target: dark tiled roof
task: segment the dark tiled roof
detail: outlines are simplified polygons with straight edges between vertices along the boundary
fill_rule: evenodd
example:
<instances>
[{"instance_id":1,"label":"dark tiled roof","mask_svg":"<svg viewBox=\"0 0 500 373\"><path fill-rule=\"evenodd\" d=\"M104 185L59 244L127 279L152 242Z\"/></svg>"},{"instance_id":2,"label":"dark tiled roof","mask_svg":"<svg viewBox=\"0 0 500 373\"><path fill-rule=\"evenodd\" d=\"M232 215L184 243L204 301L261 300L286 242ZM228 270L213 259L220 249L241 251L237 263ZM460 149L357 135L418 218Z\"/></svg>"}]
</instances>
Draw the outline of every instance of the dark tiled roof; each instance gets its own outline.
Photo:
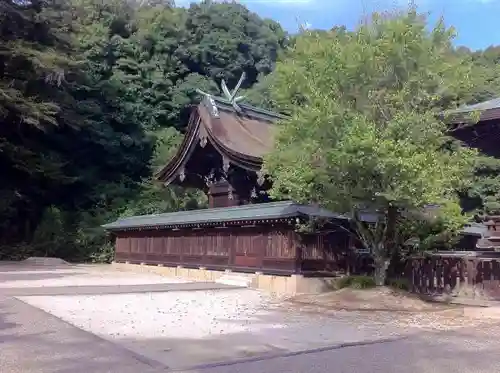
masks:
<instances>
[{"instance_id":1,"label":"dark tiled roof","mask_svg":"<svg viewBox=\"0 0 500 373\"><path fill-rule=\"evenodd\" d=\"M477 112L480 115L479 118L480 121L485 121L489 120L500 119L500 98L496 98L487 101L471 105L465 105L453 110L446 112L446 115L448 115L451 123L462 123L471 122L473 118L472 114Z\"/></svg>"},{"instance_id":2,"label":"dark tiled roof","mask_svg":"<svg viewBox=\"0 0 500 373\"><path fill-rule=\"evenodd\" d=\"M133 229L173 228L178 226L215 225L226 222L265 220L301 217L315 217L329 219L337 219L348 220L343 216L318 207L298 204L290 201L282 202L257 204L225 208L217 208L177 212L153 215L137 216L121 219L109 224L102 226L108 230L113 231Z\"/></svg>"},{"instance_id":3,"label":"dark tiled roof","mask_svg":"<svg viewBox=\"0 0 500 373\"><path fill-rule=\"evenodd\" d=\"M493 250L498 246L487 238L481 238L477 241L476 246L476 248L480 250Z\"/></svg>"},{"instance_id":4,"label":"dark tiled roof","mask_svg":"<svg viewBox=\"0 0 500 373\"><path fill-rule=\"evenodd\" d=\"M471 235L475 236L484 237L488 232L488 228L485 224L479 223L471 223L466 226L462 229L461 234L466 235Z\"/></svg>"},{"instance_id":5,"label":"dark tiled roof","mask_svg":"<svg viewBox=\"0 0 500 373\"><path fill-rule=\"evenodd\" d=\"M471 105L465 105L458 108L450 112L455 113L467 113L477 111L496 109L500 108L500 98L496 98L487 101Z\"/></svg>"}]
</instances>

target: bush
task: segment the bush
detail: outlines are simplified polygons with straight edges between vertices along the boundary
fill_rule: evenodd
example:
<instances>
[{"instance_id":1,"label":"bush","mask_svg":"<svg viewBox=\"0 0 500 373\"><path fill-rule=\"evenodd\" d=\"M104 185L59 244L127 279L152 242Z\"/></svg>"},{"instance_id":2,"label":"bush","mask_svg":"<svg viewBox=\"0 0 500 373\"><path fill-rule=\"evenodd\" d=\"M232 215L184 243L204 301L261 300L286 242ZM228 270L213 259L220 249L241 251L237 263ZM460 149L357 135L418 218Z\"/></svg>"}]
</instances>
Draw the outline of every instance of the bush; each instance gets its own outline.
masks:
<instances>
[{"instance_id":1,"label":"bush","mask_svg":"<svg viewBox=\"0 0 500 373\"><path fill-rule=\"evenodd\" d=\"M18 261L23 260L31 256L35 256L39 254L33 247L26 243L22 242L14 245L6 246L0 246L0 261Z\"/></svg>"},{"instance_id":2,"label":"bush","mask_svg":"<svg viewBox=\"0 0 500 373\"><path fill-rule=\"evenodd\" d=\"M374 278L370 276L345 276L338 281L338 288L340 289L344 288L363 289L367 289L375 287L376 285Z\"/></svg>"},{"instance_id":3,"label":"bush","mask_svg":"<svg viewBox=\"0 0 500 373\"><path fill-rule=\"evenodd\" d=\"M107 242L101 246L98 250L90 255L90 260L91 258L92 263L110 263L113 261L114 257L114 246L112 242Z\"/></svg>"},{"instance_id":4,"label":"bush","mask_svg":"<svg viewBox=\"0 0 500 373\"><path fill-rule=\"evenodd\" d=\"M408 280L404 278L394 278L392 279L387 279L386 284L388 286L394 289L399 290L409 291L410 289L410 284Z\"/></svg>"}]
</instances>

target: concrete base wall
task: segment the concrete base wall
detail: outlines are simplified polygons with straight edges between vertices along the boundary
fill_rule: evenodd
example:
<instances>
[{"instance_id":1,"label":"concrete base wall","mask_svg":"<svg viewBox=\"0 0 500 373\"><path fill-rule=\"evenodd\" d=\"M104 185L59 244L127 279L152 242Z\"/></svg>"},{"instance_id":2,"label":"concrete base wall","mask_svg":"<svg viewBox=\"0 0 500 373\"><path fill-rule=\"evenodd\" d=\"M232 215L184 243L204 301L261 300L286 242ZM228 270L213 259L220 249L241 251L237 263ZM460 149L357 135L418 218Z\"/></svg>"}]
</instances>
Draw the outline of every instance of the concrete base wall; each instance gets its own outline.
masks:
<instances>
[{"instance_id":1,"label":"concrete base wall","mask_svg":"<svg viewBox=\"0 0 500 373\"><path fill-rule=\"evenodd\" d=\"M310 278L299 275L284 276L266 275L258 272L252 275L252 281L250 287L268 292L278 296L292 296L298 294L308 294L324 292L333 289L336 279L334 278ZM112 265L115 269L125 271L153 273L170 277L176 277L183 278L187 280L209 282L216 281L231 271L222 271L208 270L204 268L192 269L194 268L175 267L144 265L112 262Z\"/></svg>"}]
</instances>

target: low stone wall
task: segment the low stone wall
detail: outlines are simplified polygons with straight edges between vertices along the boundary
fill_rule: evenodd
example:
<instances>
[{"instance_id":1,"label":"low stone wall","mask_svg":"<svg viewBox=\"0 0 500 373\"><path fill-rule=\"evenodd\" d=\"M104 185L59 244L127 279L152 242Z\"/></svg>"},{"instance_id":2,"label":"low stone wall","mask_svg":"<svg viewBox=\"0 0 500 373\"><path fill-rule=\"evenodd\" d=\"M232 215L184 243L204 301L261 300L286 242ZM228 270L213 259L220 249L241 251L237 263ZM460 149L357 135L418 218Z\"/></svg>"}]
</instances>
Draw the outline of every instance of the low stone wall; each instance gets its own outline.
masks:
<instances>
[{"instance_id":1,"label":"low stone wall","mask_svg":"<svg viewBox=\"0 0 500 373\"><path fill-rule=\"evenodd\" d=\"M143 273L152 273L169 277L177 277L195 281L211 282L215 281L224 275L225 271L211 271L200 268L200 269L185 268L180 266L176 267L171 267L159 265L158 266L150 265L123 263L113 262L112 266L116 269L123 271L127 271Z\"/></svg>"},{"instance_id":2,"label":"low stone wall","mask_svg":"<svg viewBox=\"0 0 500 373\"><path fill-rule=\"evenodd\" d=\"M252 277L250 287L268 292L278 296L291 296L299 294L309 294L325 292L332 288L336 279L334 278L323 278L319 277L315 278L305 277L301 275L282 276L272 275L267 275L258 272L254 274L244 274ZM176 267L131 264L113 262L112 266L117 269L125 271L154 273L165 276L183 278L187 280L207 282L211 282L216 281L226 274L231 273L228 270L224 271L208 270L204 268L185 268L180 266Z\"/></svg>"}]
</instances>

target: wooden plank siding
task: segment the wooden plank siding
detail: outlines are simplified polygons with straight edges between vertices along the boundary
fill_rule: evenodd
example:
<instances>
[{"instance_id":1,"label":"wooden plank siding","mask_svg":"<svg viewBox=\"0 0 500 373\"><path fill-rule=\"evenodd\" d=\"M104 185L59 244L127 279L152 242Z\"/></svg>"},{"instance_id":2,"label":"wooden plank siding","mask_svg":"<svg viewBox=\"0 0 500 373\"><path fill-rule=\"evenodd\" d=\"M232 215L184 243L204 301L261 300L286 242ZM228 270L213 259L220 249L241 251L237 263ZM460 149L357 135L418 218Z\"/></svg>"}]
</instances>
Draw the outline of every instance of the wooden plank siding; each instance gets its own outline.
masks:
<instances>
[{"instance_id":1,"label":"wooden plank siding","mask_svg":"<svg viewBox=\"0 0 500 373\"><path fill-rule=\"evenodd\" d=\"M121 262L170 265L168 266L204 267L208 269L231 269L243 271L259 271L265 273L286 274L323 271L337 271L343 266L348 245L348 239L343 235L336 234L301 237L288 225L276 225L201 228L195 229L145 230L117 232L115 260Z\"/></svg>"},{"instance_id":2,"label":"wooden plank siding","mask_svg":"<svg viewBox=\"0 0 500 373\"><path fill-rule=\"evenodd\" d=\"M335 273L341 271L345 272L347 270L350 251L350 240L348 235L343 232L332 232L328 234L303 235L299 237L301 244L300 268L302 273L326 272Z\"/></svg>"}]
</instances>

